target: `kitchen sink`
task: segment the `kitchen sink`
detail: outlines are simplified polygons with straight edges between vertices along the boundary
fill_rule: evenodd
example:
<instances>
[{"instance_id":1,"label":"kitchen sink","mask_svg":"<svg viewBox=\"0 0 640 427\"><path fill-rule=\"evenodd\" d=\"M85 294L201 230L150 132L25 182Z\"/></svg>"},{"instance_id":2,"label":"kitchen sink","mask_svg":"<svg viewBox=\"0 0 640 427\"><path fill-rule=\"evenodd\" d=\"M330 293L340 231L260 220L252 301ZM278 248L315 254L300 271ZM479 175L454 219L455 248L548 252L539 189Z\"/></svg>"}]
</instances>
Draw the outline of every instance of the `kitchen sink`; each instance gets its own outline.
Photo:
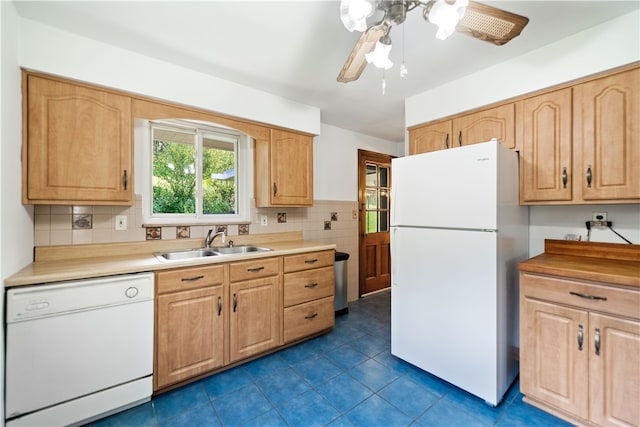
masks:
<instances>
[{"instance_id":1,"label":"kitchen sink","mask_svg":"<svg viewBox=\"0 0 640 427\"><path fill-rule=\"evenodd\" d=\"M211 249L220 255L243 254L257 252L262 252L271 251L271 249L267 248L248 245L237 245L239 246L225 247L215 247Z\"/></svg>"},{"instance_id":2,"label":"kitchen sink","mask_svg":"<svg viewBox=\"0 0 640 427\"><path fill-rule=\"evenodd\" d=\"M197 249L176 251L161 253L155 253L156 257L162 261L181 260L217 256L220 254L212 249L203 248L201 249Z\"/></svg>"}]
</instances>

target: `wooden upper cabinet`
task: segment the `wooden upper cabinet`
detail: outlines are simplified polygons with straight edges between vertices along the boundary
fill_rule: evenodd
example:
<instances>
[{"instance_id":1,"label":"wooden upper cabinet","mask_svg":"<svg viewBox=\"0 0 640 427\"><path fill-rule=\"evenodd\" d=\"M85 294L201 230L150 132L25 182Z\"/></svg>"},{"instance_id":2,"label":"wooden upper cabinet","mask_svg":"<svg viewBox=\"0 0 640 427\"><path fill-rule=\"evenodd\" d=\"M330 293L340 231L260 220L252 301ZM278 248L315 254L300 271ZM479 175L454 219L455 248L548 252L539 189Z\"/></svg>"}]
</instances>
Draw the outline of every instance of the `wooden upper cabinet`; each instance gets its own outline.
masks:
<instances>
[{"instance_id":1,"label":"wooden upper cabinet","mask_svg":"<svg viewBox=\"0 0 640 427\"><path fill-rule=\"evenodd\" d=\"M517 106L519 119L522 123L519 127L518 144L521 150L520 189L520 198L522 203L549 201L572 201L572 101L571 88L568 88L521 100Z\"/></svg>"},{"instance_id":2,"label":"wooden upper cabinet","mask_svg":"<svg viewBox=\"0 0 640 427\"><path fill-rule=\"evenodd\" d=\"M413 129L409 131L409 154L412 155L450 148L452 143L452 131L450 119L445 121L439 122Z\"/></svg>"},{"instance_id":3,"label":"wooden upper cabinet","mask_svg":"<svg viewBox=\"0 0 640 427\"><path fill-rule=\"evenodd\" d=\"M580 198L586 202L597 202L611 200L634 202L640 202L640 68L613 75L574 86L574 146L576 153L576 185Z\"/></svg>"},{"instance_id":4,"label":"wooden upper cabinet","mask_svg":"<svg viewBox=\"0 0 640 427\"><path fill-rule=\"evenodd\" d=\"M510 103L505 105L457 117L452 120L453 142L453 146L459 146L485 142L490 140L496 138L505 146L512 149L515 148L515 119L514 104Z\"/></svg>"},{"instance_id":5,"label":"wooden upper cabinet","mask_svg":"<svg viewBox=\"0 0 640 427\"><path fill-rule=\"evenodd\" d=\"M281 130L271 129L269 141L255 139L255 194L257 207L282 206L313 206L313 136Z\"/></svg>"},{"instance_id":6,"label":"wooden upper cabinet","mask_svg":"<svg viewBox=\"0 0 640 427\"><path fill-rule=\"evenodd\" d=\"M23 72L23 204L95 204L130 205L134 204L133 179L133 153L131 115L131 97L58 79L34 75Z\"/></svg>"}]
</instances>

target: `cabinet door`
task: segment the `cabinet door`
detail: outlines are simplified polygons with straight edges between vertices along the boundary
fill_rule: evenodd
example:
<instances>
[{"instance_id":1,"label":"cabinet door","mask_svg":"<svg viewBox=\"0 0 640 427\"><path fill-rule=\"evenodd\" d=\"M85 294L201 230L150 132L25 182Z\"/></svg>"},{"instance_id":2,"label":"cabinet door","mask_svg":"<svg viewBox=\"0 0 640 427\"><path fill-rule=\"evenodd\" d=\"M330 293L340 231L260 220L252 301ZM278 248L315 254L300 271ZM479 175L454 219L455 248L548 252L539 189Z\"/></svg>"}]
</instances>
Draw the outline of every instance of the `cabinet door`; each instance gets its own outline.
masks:
<instances>
[{"instance_id":1,"label":"cabinet door","mask_svg":"<svg viewBox=\"0 0 640 427\"><path fill-rule=\"evenodd\" d=\"M271 156L271 178L272 190L271 205L313 205L313 137L294 133L272 129L270 146Z\"/></svg>"},{"instance_id":2,"label":"cabinet door","mask_svg":"<svg viewBox=\"0 0 640 427\"><path fill-rule=\"evenodd\" d=\"M23 198L25 203L55 203L133 204L131 101L129 97L32 75L27 75L27 138L25 158L25 172Z\"/></svg>"},{"instance_id":3,"label":"cabinet door","mask_svg":"<svg viewBox=\"0 0 640 427\"><path fill-rule=\"evenodd\" d=\"M230 318L230 362L248 357L275 347L281 343L281 317L282 307L280 295L280 287L281 275L267 278L242 282L232 283L230 287L230 300L231 305Z\"/></svg>"},{"instance_id":4,"label":"cabinet door","mask_svg":"<svg viewBox=\"0 0 640 427\"><path fill-rule=\"evenodd\" d=\"M590 318L590 327L591 341L588 348L590 355L589 369L590 383L589 391L590 395L590 420L598 425L615 426L640 426L640 420L640 356L640 323L636 321L631 321L591 313ZM599 339L599 351L596 352L596 339Z\"/></svg>"},{"instance_id":5,"label":"cabinet door","mask_svg":"<svg viewBox=\"0 0 640 427\"><path fill-rule=\"evenodd\" d=\"M452 124L454 142L454 146L460 146L489 141L493 138L499 139L502 144L509 148L515 148L515 120L514 103L505 105L458 117L453 119Z\"/></svg>"},{"instance_id":6,"label":"cabinet door","mask_svg":"<svg viewBox=\"0 0 640 427\"><path fill-rule=\"evenodd\" d=\"M156 345L157 367L155 374L155 390L224 365L224 341L225 321L223 286L216 286L207 288L161 295L157 296L157 341Z\"/></svg>"},{"instance_id":7,"label":"cabinet door","mask_svg":"<svg viewBox=\"0 0 640 427\"><path fill-rule=\"evenodd\" d=\"M588 372L589 340L588 312L542 302L528 298L521 299L520 337L521 341L520 364L521 391L527 396L585 418L588 417ZM582 334L582 347L578 344Z\"/></svg>"},{"instance_id":8,"label":"cabinet door","mask_svg":"<svg viewBox=\"0 0 640 427\"><path fill-rule=\"evenodd\" d=\"M520 192L521 203L529 202L572 201L572 193L571 177L572 165L572 138L571 134L572 124L571 108L572 102L571 89L568 88L523 100L518 111L522 113L522 132L518 135L521 140L517 145L521 147Z\"/></svg>"},{"instance_id":9,"label":"cabinet door","mask_svg":"<svg viewBox=\"0 0 640 427\"><path fill-rule=\"evenodd\" d=\"M441 122L432 124L413 129L409 131L409 154L411 155L451 148L452 144L452 139L451 120Z\"/></svg>"},{"instance_id":10,"label":"cabinet door","mask_svg":"<svg viewBox=\"0 0 640 427\"><path fill-rule=\"evenodd\" d=\"M587 201L616 200L638 201L640 195L640 119L640 68L574 86L574 144L578 161L575 166L581 170L575 172L581 179L575 183L582 190L582 200Z\"/></svg>"}]
</instances>

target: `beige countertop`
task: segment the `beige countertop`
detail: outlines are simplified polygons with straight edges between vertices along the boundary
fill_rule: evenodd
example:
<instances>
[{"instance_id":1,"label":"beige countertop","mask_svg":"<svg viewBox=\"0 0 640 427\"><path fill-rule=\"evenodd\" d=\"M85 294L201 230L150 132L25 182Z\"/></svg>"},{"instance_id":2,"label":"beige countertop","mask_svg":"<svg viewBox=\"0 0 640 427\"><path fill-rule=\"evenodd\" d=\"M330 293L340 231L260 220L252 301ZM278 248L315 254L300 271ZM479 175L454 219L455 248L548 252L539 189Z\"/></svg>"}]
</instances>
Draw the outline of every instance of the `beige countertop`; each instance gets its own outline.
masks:
<instances>
[{"instance_id":1,"label":"beige countertop","mask_svg":"<svg viewBox=\"0 0 640 427\"><path fill-rule=\"evenodd\" d=\"M5 288L19 286L131 273L162 270L186 267L230 262L324 250L335 250L335 244L302 240L298 233L280 233L243 239L233 236L232 238L236 244L254 244L272 249L273 251L231 255L222 255L195 259L168 261L161 261L153 253L174 250L183 250L202 247L202 239L189 239L185 241L106 244L102 245L79 245L59 247L36 248L36 260L5 280Z\"/></svg>"}]
</instances>

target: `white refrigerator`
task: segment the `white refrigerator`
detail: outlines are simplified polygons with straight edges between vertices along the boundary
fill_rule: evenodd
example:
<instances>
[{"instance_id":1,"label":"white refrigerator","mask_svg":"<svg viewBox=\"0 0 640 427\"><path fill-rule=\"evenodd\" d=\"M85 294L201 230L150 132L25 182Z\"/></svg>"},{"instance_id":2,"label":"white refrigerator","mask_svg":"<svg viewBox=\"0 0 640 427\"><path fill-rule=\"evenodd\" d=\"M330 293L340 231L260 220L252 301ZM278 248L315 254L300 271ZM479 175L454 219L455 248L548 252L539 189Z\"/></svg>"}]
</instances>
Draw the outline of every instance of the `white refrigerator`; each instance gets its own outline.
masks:
<instances>
[{"instance_id":1,"label":"white refrigerator","mask_svg":"<svg viewBox=\"0 0 640 427\"><path fill-rule=\"evenodd\" d=\"M528 208L519 205L518 154L493 141L394 159L392 163L391 224L392 283L391 290L391 354L479 397L495 407L518 374L518 263L528 257Z\"/></svg>"}]
</instances>

